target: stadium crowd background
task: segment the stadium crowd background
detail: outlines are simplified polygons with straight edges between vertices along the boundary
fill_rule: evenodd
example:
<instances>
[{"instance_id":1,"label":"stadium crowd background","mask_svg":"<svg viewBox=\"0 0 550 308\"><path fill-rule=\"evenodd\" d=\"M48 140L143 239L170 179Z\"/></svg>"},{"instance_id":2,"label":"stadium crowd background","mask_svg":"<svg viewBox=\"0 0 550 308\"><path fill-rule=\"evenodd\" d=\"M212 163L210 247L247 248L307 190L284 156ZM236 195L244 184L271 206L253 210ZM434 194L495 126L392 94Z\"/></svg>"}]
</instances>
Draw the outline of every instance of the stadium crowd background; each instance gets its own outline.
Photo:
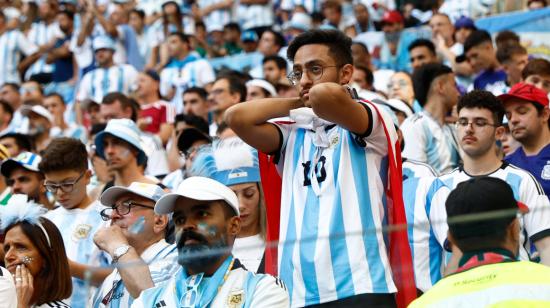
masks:
<instances>
[{"instance_id":1,"label":"stadium crowd background","mask_svg":"<svg viewBox=\"0 0 550 308\"><path fill-rule=\"evenodd\" d=\"M322 79L331 66L312 63L298 71L286 54L294 38L311 30L340 31L352 39L353 73L349 81L351 97L368 100L384 111L399 132L403 159L403 196L414 275L412 283L420 294L428 290L449 271L456 269L459 259L447 240L446 212L443 205L451 190L471 177L493 174L511 184L515 198L531 210L522 220L519 258L550 265L550 205L546 196L550 189L550 135L548 107L550 68L547 49L530 55L528 40L512 31L489 32L477 25L480 18L539 11L550 15L546 0L510 1L451 1L225 0L169 1L164 0L107 1L0 0L0 159L0 209L26 204L21 194L47 211L43 222L31 210L17 217L32 217L46 235L48 245L69 268L56 283L41 277L40 283L57 285L50 298L18 285L16 298L38 306L52 304L62 307L129 307L144 289L166 282L180 270L174 236L174 221L150 211L164 194L183 191L178 188L187 177L202 176L216 179L236 193L242 224L232 251L250 271L281 276L273 279L290 297L293 306L311 305L348 297L323 291L335 287L316 280L303 264L297 279L289 266L277 267L277 256L285 258L282 247L291 243L315 250L308 242L326 241L359 231L355 236L387 233L387 225L372 224L358 229L348 226L312 237L285 234L294 214L278 210L280 203L291 204L280 192L283 170L274 168L280 155L251 147L238 138L250 141L225 111L240 103L268 98L288 99L305 95L297 85L305 75L312 80ZM9 251L10 246L0 246L0 259L19 283L28 281L25 275L40 276L40 270L27 265L29 273L21 274L18 265L33 263ZM325 170L304 166L304 181L319 199ZM391 277L377 290L380 278L372 274L368 281L378 293L394 293ZM125 255L133 275L110 264ZM321 285L314 295L298 288L303 281ZM537 115L527 118L528 111L513 100L532 102ZM265 303L285 296L277 290L261 296ZM3 241L12 228L0 214ZM298 219L305 227L322 228L323 223ZM473 134L488 127L495 127L494 136ZM392 272L387 261L382 256L375 265ZM330 252L351 254L353 248L345 246ZM142 260L150 265L141 284ZM270 122L298 121L296 117L281 117ZM135 251L116 251L128 243ZM198 182L201 189L215 184ZM314 178L305 176L313 169ZM122 200L132 193L133 200Z\"/></svg>"}]
</instances>

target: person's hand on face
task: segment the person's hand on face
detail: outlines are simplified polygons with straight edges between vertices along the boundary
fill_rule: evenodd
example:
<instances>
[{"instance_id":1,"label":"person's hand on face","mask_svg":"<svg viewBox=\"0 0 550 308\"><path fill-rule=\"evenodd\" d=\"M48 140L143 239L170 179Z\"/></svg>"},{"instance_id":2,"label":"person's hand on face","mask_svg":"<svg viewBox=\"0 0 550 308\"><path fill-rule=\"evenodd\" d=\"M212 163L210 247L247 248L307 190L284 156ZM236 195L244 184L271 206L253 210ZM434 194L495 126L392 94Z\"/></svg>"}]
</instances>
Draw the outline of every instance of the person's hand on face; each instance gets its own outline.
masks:
<instances>
[{"instance_id":1,"label":"person's hand on face","mask_svg":"<svg viewBox=\"0 0 550 308\"><path fill-rule=\"evenodd\" d=\"M14 277L16 289L18 303L18 307L23 308L29 307L30 302L34 291L33 282L33 277L30 272L26 267L25 264L17 265L16 270Z\"/></svg>"},{"instance_id":2,"label":"person's hand on face","mask_svg":"<svg viewBox=\"0 0 550 308\"><path fill-rule=\"evenodd\" d=\"M126 237L123 233L121 228L117 224L112 224L111 226L99 229L95 234L93 239L95 244L102 250L105 251L111 255L113 254L115 249L123 245L127 245L128 241Z\"/></svg>"}]
</instances>

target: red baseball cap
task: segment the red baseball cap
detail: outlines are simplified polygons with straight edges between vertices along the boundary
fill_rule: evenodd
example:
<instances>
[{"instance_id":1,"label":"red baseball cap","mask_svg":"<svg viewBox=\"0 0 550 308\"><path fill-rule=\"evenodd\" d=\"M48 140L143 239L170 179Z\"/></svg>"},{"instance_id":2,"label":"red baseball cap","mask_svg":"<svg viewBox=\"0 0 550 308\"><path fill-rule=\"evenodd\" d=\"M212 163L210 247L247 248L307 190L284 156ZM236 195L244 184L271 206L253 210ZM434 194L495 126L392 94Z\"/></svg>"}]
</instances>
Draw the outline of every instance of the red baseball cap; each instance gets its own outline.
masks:
<instances>
[{"instance_id":1,"label":"red baseball cap","mask_svg":"<svg viewBox=\"0 0 550 308\"><path fill-rule=\"evenodd\" d=\"M386 11L383 15L381 23L404 23L404 20L401 14L396 10L392 10L390 11Z\"/></svg>"},{"instance_id":2,"label":"red baseball cap","mask_svg":"<svg viewBox=\"0 0 550 308\"><path fill-rule=\"evenodd\" d=\"M514 98L536 103L544 107L548 107L549 103L548 97L546 93L540 89L532 85L524 83L517 83L511 88L507 94L503 94L497 97L503 103L510 99Z\"/></svg>"}]
</instances>

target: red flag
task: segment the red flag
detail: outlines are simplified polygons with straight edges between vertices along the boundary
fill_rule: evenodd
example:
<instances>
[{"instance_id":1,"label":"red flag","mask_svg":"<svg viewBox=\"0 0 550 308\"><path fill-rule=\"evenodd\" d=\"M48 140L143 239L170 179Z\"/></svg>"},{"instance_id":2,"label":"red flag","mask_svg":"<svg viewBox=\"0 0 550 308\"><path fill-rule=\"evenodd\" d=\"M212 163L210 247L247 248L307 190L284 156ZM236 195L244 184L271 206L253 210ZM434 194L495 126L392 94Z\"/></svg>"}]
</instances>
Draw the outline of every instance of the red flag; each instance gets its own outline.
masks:
<instances>
[{"instance_id":1,"label":"red flag","mask_svg":"<svg viewBox=\"0 0 550 308\"><path fill-rule=\"evenodd\" d=\"M414 277L412 258L408 239L407 228L407 222L403 200L402 185L402 163L400 145L396 135L390 136L386 122L392 122L389 117L385 119L376 105L367 101L362 101L376 110L377 115L383 126L388 145L388 156L389 160L388 173L388 182L386 194L387 198L388 218L390 229L389 239L390 253L390 261L394 282L398 290L397 295L397 303L398 307L405 307L417 297L417 292Z\"/></svg>"}]
</instances>

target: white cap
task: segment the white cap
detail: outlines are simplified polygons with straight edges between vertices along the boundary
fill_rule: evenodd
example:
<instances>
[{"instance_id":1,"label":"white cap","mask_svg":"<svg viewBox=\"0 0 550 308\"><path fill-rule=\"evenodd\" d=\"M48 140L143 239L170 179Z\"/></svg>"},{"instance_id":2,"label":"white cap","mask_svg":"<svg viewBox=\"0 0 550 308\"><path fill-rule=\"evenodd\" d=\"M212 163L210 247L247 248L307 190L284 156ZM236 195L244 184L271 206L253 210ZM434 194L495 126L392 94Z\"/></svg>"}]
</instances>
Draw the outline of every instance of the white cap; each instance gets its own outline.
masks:
<instances>
[{"instance_id":1,"label":"white cap","mask_svg":"<svg viewBox=\"0 0 550 308\"><path fill-rule=\"evenodd\" d=\"M175 193L166 194L158 200L155 206L155 212L158 214L169 214L173 212L176 201L182 197L194 200L203 201L212 201L221 200L226 201L235 212L237 216L240 215L238 199L236 195L231 189L217 181L206 177L189 177L180 183Z\"/></svg>"},{"instance_id":2,"label":"white cap","mask_svg":"<svg viewBox=\"0 0 550 308\"><path fill-rule=\"evenodd\" d=\"M298 12L293 14L290 20L287 25L287 29L291 29L292 28L304 31L308 31L311 27L311 17L307 14Z\"/></svg>"},{"instance_id":3,"label":"white cap","mask_svg":"<svg viewBox=\"0 0 550 308\"><path fill-rule=\"evenodd\" d=\"M27 170L35 172L40 172L39 167L38 167L42 159L40 155L34 153L28 152L21 152L17 157L8 159L4 161L1 165L0 170L1 174L8 178L13 170L17 167L21 167Z\"/></svg>"},{"instance_id":4,"label":"white cap","mask_svg":"<svg viewBox=\"0 0 550 308\"><path fill-rule=\"evenodd\" d=\"M110 49L114 51L115 49L115 42L109 37L105 35L99 35L94 38L92 43L94 52L101 49Z\"/></svg>"},{"instance_id":5,"label":"white cap","mask_svg":"<svg viewBox=\"0 0 550 308\"><path fill-rule=\"evenodd\" d=\"M267 91L272 97L276 97L277 95L276 89L275 89L273 85L265 80L261 79L254 79L247 82L246 81L246 85L247 87L252 86L256 86L261 88Z\"/></svg>"},{"instance_id":6,"label":"white cap","mask_svg":"<svg viewBox=\"0 0 550 308\"><path fill-rule=\"evenodd\" d=\"M132 193L134 194L156 202L166 193L161 187L155 184L136 182L132 182L129 187L115 186L111 187L104 191L100 197L100 201L103 205L108 206L114 205L119 197L127 193Z\"/></svg>"},{"instance_id":7,"label":"white cap","mask_svg":"<svg viewBox=\"0 0 550 308\"><path fill-rule=\"evenodd\" d=\"M21 108L21 112L24 116L28 116L31 112L43 117L47 119L50 123L54 123L54 118L52 114L44 107L40 105L32 105L34 106L27 105L23 105Z\"/></svg>"}]
</instances>

